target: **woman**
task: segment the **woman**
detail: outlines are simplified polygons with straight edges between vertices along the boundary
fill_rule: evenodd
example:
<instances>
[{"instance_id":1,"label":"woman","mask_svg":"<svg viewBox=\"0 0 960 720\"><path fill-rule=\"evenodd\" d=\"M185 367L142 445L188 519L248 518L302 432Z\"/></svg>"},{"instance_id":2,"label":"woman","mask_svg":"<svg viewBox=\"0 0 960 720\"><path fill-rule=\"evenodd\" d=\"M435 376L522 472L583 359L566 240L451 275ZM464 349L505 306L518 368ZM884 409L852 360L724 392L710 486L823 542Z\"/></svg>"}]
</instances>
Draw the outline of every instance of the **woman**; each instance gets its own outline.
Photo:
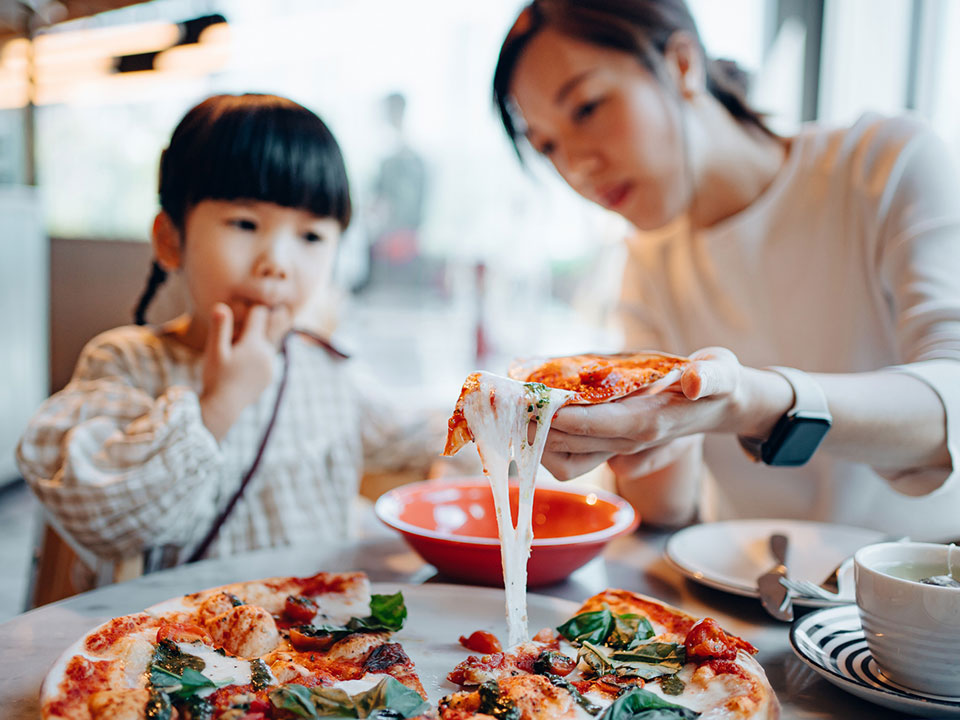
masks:
<instances>
[{"instance_id":1,"label":"woman","mask_svg":"<svg viewBox=\"0 0 960 720\"><path fill-rule=\"evenodd\" d=\"M520 153L521 140L546 157L574 191L624 216L642 232L632 240L622 288L628 350L658 347L692 356L676 391L596 406L563 408L554 422L543 463L558 477L571 478L607 461L621 490L649 521L672 524L690 521L699 503L703 520L743 517L800 517L860 525L924 539L960 536L960 490L953 474L960 424L960 223L956 183L940 143L914 121L867 116L845 130L808 125L794 138L779 137L769 130L717 64L707 61L691 15L681 0L537 0L523 10L502 46L493 88L506 130ZM710 472L700 488L700 452Z\"/></svg>"}]
</instances>

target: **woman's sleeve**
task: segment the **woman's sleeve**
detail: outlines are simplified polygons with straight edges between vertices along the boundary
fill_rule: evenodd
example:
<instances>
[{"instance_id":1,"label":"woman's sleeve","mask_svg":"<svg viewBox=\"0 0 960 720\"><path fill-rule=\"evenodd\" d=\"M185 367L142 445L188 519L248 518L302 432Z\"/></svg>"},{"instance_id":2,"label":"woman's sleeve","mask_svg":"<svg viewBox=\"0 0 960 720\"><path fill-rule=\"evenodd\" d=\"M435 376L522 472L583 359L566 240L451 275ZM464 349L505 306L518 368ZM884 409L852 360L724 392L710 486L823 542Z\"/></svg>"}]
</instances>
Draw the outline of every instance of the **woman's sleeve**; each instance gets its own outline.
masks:
<instances>
[{"instance_id":1,"label":"woman's sleeve","mask_svg":"<svg viewBox=\"0 0 960 720\"><path fill-rule=\"evenodd\" d=\"M899 121L888 126L888 132L905 133L907 138L891 169L891 179L880 199L879 251L880 277L895 319L896 340L904 363L889 370L910 374L927 384L939 395L945 409L947 446L952 461L949 469L908 471L895 474L881 472L896 490L909 495L927 494L955 480L960 448L960 187L946 147L936 136L910 121Z\"/></svg>"},{"instance_id":2,"label":"woman's sleeve","mask_svg":"<svg viewBox=\"0 0 960 720\"><path fill-rule=\"evenodd\" d=\"M135 554L152 545L184 545L212 520L222 457L217 443L202 422L197 394L187 387L171 387L155 398L134 385L129 353L120 352L108 344L86 347L72 381L61 391L47 400L33 417L19 443L16 458L25 479L57 523L79 543L100 557L117 558Z\"/></svg>"}]
</instances>

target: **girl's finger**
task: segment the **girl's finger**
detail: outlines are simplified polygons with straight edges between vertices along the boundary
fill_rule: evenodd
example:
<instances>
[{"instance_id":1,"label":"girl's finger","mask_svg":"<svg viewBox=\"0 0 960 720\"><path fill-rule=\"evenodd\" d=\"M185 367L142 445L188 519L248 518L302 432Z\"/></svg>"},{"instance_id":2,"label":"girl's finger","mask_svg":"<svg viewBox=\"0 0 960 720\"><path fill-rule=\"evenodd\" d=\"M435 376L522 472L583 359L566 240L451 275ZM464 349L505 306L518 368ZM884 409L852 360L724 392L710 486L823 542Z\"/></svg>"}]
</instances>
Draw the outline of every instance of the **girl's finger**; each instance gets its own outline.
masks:
<instances>
[{"instance_id":1,"label":"girl's finger","mask_svg":"<svg viewBox=\"0 0 960 720\"><path fill-rule=\"evenodd\" d=\"M246 321L240 339L243 340L252 337L262 338L266 337L267 331L267 325L270 314L269 308L264 305L253 305L247 314Z\"/></svg>"},{"instance_id":2,"label":"girl's finger","mask_svg":"<svg viewBox=\"0 0 960 720\"><path fill-rule=\"evenodd\" d=\"M211 326L207 340L208 351L212 350L220 358L228 356L231 350L233 331L233 315L231 309L226 304L218 303L212 308L211 319Z\"/></svg>"},{"instance_id":3,"label":"girl's finger","mask_svg":"<svg viewBox=\"0 0 960 720\"><path fill-rule=\"evenodd\" d=\"M543 454L541 462L558 480L566 481L580 476L605 462L612 457L612 453L603 452L582 454L560 453L547 451Z\"/></svg>"},{"instance_id":4,"label":"girl's finger","mask_svg":"<svg viewBox=\"0 0 960 720\"><path fill-rule=\"evenodd\" d=\"M275 343L279 342L287 332L291 329L292 325L291 317L289 309L285 306L281 305L273 309L269 312L269 318L267 323L266 332L268 338Z\"/></svg>"}]
</instances>

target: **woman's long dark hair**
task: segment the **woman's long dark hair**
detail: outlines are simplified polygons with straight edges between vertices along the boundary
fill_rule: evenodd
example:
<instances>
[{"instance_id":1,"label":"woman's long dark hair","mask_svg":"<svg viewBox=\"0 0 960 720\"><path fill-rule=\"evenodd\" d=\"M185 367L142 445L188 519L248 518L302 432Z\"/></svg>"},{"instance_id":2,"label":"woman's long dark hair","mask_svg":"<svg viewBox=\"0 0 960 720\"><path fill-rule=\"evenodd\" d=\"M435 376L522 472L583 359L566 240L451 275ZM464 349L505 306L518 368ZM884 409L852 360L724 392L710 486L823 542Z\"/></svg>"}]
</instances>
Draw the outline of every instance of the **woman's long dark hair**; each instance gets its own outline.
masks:
<instances>
[{"instance_id":1,"label":"woman's long dark hair","mask_svg":"<svg viewBox=\"0 0 960 720\"><path fill-rule=\"evenodd\" d=\"M190 209L203 200L251 200L271 202L284 207L306 210L319 216L336 218L343 229L349 224L352 211L348 180L341 151L331 132L315 113L290 100L272 94L215 95L191 109L177 126L160 160L159 193L160 206L183 236L187 215ZM166 271L154 260L147 284L134 312L135 323L145 325L145 313L157 290L166 278Z\"/></svg>"},{"instance_id":2,"label":"woman's long dark hair","mask_svg":"<svg viewBox=\"0 0 960 720\"><path fill-rule=\"evenodd\" d=\"M522 163L519 143L520 133L516 126L510 93L510 87L517 62L530 41L542 28L551 27L564 34L599 46L622 51L635 56L641 64L662 81L666 80L664 73L663 60L668 42L676 32L683 31L693 38L706 62L706 88L735 119L773 136L760 114L748 105L743 73L730 61L708 61L694 20L684 0L534 0L521 11L502 45L493 79L493 95L502 123Z\"/></svg>"}]
</instances>

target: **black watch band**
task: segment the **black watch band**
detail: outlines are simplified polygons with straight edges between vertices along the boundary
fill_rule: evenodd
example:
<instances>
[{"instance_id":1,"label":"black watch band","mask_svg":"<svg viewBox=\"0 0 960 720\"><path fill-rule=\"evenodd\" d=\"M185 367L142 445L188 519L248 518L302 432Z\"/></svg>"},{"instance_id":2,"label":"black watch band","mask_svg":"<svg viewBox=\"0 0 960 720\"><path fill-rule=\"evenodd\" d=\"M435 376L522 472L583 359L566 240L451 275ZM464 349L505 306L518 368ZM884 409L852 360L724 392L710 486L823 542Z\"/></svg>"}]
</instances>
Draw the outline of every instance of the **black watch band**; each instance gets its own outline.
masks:
<instances>
[{"instance_id":1,"label":"black watch band","mask_svg":"<svg viewBox=\"0 0 960 720\"><path fill-rule=\"evenodd\" d=\"M804 372L792 368L778 367L765 368L783 376L790 384L794 392L794 405L780 418L767 439L738 436L740 444L753 459L774 466L799 466L804 464L812 457L832 424L832 419L824 392L817 382Z\"/></svg>"}]
</instances>

